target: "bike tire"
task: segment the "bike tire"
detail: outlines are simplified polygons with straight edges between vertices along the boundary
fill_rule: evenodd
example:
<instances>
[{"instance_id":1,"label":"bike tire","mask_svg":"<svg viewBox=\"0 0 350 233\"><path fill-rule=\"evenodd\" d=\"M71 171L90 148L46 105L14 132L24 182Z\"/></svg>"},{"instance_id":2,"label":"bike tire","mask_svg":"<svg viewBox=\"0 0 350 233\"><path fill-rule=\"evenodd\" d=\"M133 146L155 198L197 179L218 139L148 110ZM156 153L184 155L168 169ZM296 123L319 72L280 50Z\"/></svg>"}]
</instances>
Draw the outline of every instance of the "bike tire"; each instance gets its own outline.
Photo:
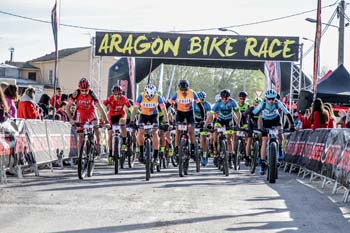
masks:
<instances>
[{"instance_id":1,"label":"bike tire","mask_svg":"<svg viewBox=\"0 0 350 233\"><path fill-rule=\"evenodd\" d=\"M229 173L228 158L226 146L226 142L225 141L221 141L221 147L220 145L221 151L220 151L222 158L223 156L223 173L225 176L229 176Z\"/></svg>"},{"instance_id":2,"label":"bike tire","mask_svg":"<svg viewBox=\"0 0 350 233\"><path fill-rule=\"evenodd\" d=\"M180 145L178 157L178 164L179 172L179 176L182 177L184 176L183 169L184 171L184 162L185 158L184 157L184 153L185 141L182 139L180 143Z\"/></svg>"},{"instance_id":3,"label":"bike tire","mask_svg":"<svg viewBox=\"0 0 350 233\"><path fill-rule=\"evenodd\" d=\"M268 165L267 180L268 178L269 183L275 183L276 181L276 173L277 167L276 160L278 151L278 147L276 142L271 142L269 146Z\"/></svg>"},{"instance_id":4,"label":"bike tire","mask_svg":"<svg viewBox=\"0 0 350 233\"><path fill-rule=\"evenodd\" d=\"M81 180L85 178L87 173L88 159L88 154L90 150L88 142L84 140L82 143L79 153L78 162L78 176Z\"/></svg>"},{"instance_id":5,"label":"bike tire","mask_svg":"<svg viewBox=\"0 0 350 233\"><path fill-rule=\"evenodd\" d=\"M128 155L128 166L129 168L133 168L135 160L135 155L131 149L129 149L128 152L127 157Z\"/></svg>"},{"instance_id":6,"label":"bike tire","mask_svg":"<svg viewBox=\"0 0 350 233\"><path fill-rule=\"evenodd\" d=\"M260 150L259 146L259 142L258 141L254 141L253 146L253 153L251 155L251 160L250 173L253 174L254 174L256 169L257 163L257 159L259 155L259 150Z\"/></svg>"},{"instance_id":7,"label":"bike tire","mask_svg":"<svg viewBox=\"0 0 350 233\"><path fill-rule=\"evenodd\" d=\"M237 148L234 158L234 170L240 170L240 160L242 156L241 152L242 150L243 143L241 139L238 140Z\"/></svg>"},{"instance_id":8,"label":"bike tire","mask_svg":"<svg viewBox=\"0 0 350 233\"><path fill-rule=\"evenodd\" d=\"M199 146L197 140L195 143L195 152L196 168L196 172L198 173L200 172L201 164L201 157L199 151Z\"/></svg>"},{"instance_id":9,"label":"bike tire","mask_svg":"<svg viewBox=\"0 0 350 233\"><path fill-rule=\"evenodd\" d=\"M114 173L117 174L119 173L119 158L120 146L120 142L119 137L114 137L113 148L114 167Z\"/></svg>"},{"instance_id":10,"label":"bike tire","mask_svg":"<svg viewBox=\"0 0 350 233\"><path fill-rule=\"evenodd\" d=\"M146 140L145 143L145 151L146 159L145 163L146 175L146 181L149 181L151 176L151 165L152 167L151 160L151 145L150 140Z\"/></svg>"},{"instance_id":11,"label":"bike tire","mask_svg":"<svg viewBox=\"0 0 350 233\"><path fill-rule=\"evenodd\" d=\"M124 169L125 157L126 156L125 152L121 152L120 161L120 168L123 169Z\"/></svg>"}]
</instances>

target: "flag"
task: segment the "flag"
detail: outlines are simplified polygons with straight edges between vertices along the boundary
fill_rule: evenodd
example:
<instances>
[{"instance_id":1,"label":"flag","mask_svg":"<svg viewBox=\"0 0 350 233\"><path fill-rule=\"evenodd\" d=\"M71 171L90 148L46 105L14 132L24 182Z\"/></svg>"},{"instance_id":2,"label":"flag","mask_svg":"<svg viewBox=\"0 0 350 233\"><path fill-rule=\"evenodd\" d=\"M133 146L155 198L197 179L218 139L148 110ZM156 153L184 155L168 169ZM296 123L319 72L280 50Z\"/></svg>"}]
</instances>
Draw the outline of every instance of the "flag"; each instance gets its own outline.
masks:
<instances>
[{"instance_id":1,"label":"flag","mask_svg":"<svg viewBox=\"0 0 350 233\"><path fill-rule=\"evenodd\" d=\"M58 19L57 14L58 16L57 11L57 0L55 2L55 4L51 12L51 22L53 33L55 46L56 52L58 49Z\"/></svg>"},{"instance_id":2,"label":"flag","mask_svg":"<svg viewBox=\"0 0 350 233\"><path fill-rule=\"evenodd\" d=\"M135 84L136 80L135 73L135 58L129 57L128 58L129 73L129 77L131 89L131 97L134 101L135 97L136 99L135 94Z\"/></svg>"},{"instance_id":3,"label":"flag","mask_svg":"<svg viewBox=\"0 0 350 233\"><path fill-rule=\"evenodd\" d=\"M317 16L316 31L315 36L314 51L314 55L313 74L313 90L314 94L313 98L315 101L316 96L318 79L319 65L319 60L320 56L319 51L320 51L321 33L322 30L321 25L321 0L317 0Z\"/></svg>"}]
</instances>

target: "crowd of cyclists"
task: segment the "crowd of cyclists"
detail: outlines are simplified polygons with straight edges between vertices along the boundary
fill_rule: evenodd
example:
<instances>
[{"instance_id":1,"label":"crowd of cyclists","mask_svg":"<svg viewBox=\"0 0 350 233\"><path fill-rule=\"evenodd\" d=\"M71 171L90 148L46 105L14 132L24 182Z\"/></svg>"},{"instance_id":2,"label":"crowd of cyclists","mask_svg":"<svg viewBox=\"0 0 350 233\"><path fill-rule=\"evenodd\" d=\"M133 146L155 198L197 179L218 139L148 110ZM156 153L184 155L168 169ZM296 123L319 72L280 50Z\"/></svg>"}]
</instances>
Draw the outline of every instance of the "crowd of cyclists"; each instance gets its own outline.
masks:
<instances>
[{"instance_id":1,"label":"crowd of cyclists","mask_svg":"<svg viewBox=\"0 0 350 233\"><path fill-rule=\"evenodd\" d=\"M222 159L219 152L218 135L218 129L225 129L225 138L227 146L229 167L232 168L237 159L244 160L246 166L251 166L252 140L253 134L257 129L260 133L260 157L258 162L261 166L260 174L264 175L266 171L266 153L268 136L267 129L276 127L279 131L278 139L282 145L283 136L281 126L282 117L288 120L290 131L294 130L293 117L279 99L276 91L272 89L266 90L264 99L258 98L253 99L253 104L249 105L247 100L248 94L244 91L238 93L238 102L228 89L221 90L216 97L216 101L213 105L206 101L206 93L202 91L195 91L190 88L189 80L180 80L172 97L166 100L153 84L149 83L135 100L130 100L125 96L121 87L117 84L112 87L112 95L101 103L91 89L89 82L85 77L79 81L79 88L70 96L68 110L72 104L76 106L75 112L68 111L68 116L72 125L83 125L87 122L93 122L97 125L99 118L95 110L98 110L105 126L109 129L108 142L109 149L108 164L112 165L114 161L112 141L112 125L119 125L121 133L121 152L134 148L132 152L137 154L139 162L144 163L144 158L145 125L153 125L151 129L153 164L159 165L160 159L164 159L176 158L182 148L179 148L180 139L179 124L185 123L189 141L188 161L199 159L202 167L208 166L208 157L213 157L213 162L217 167ZM238 157L236 132L240 130L245 132L244 138L245 148L241 158ZM99 130L95 130L97 150L97 156L101 151ZM79 150L82 138L81 128L77 127L78 136L78 150ZM279 152L279 159L283 159L282 150L280 145ZM127 128L132 129L132 137L128 136ZM106 114L102 104L108 109ZM166 147L168 152L165 156Z\"/></svg>"}]
</instances>

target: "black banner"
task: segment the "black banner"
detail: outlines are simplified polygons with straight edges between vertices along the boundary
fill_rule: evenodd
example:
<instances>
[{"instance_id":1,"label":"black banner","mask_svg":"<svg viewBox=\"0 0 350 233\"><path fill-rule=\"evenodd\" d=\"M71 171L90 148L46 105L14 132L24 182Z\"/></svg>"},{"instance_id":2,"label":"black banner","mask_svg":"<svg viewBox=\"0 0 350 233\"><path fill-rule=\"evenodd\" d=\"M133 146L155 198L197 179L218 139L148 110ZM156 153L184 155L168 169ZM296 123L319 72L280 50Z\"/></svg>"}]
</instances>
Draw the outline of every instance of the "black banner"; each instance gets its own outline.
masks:
<instances>
[{"instance_id":1,"label":"black banner","mask_svg":"<svg viewBox=\"0 0 350 233\"><path fill-rule=\"evenodd\" d=\"M316 130L303 130L292 133L289 137L288 143L285 150L285 161L292 163L297 164L315 172L333 179L335 179L345 187L350 188L350 129L318 129Z\"/></svg>"},{"instance_id":2,"label":"black banner","mask_svg":"<svg viewBox=\"0 0 350 233\"><path fill-rule=\"evenodd\" d=\"M299 44L299 37L293 37L254 36L232 35L214 35L192 34L165 33L161 32L144 33L124 32L96 32L96 48L95 52L96 56L113 56L136 57L159 58L196 59L223 60L267 61L265 60L288 62L298 60Z\"/></svg>"}]
</instances>

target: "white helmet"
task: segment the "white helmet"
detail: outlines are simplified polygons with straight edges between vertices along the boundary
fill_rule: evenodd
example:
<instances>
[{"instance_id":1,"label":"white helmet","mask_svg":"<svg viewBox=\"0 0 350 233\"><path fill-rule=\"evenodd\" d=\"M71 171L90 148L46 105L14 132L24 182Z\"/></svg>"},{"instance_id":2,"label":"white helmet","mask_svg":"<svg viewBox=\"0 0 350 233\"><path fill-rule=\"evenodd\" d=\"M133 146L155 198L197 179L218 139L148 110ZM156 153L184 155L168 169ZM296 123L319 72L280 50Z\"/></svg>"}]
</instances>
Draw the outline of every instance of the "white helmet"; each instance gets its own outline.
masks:
<instances>
[{"instance_id":1,"label":"white helmet","mask_svg":"<svg viewBox=\"0 0 350 233\"><path fill-rule=\"evenodd\" d=\"M147 84L144 89L145 94L148 99L152 99L156 94L157 90L155 86L152 84Z\"/></svg>"}]
</instances>

